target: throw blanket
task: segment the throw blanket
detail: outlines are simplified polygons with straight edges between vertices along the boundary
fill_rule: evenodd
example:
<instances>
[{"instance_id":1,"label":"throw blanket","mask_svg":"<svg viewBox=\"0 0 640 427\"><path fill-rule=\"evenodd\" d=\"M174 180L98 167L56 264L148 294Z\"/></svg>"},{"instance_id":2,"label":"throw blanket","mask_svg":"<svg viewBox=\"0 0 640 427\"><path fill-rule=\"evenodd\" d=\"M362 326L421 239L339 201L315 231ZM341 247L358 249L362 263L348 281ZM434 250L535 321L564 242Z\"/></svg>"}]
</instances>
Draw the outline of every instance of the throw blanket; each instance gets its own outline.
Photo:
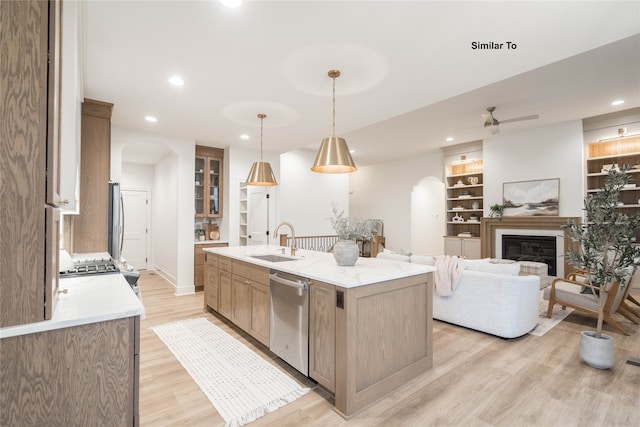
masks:
<instances>
[{"instance_id":1,"label":"throw blanket","mask_svg":"<svg viewBox=\"0 0 640 427\"><path fill-rule=\"evenodd\" d=\"M464 268L464 262L465 261L455 256L442 255L435 257L435 265L436 269L435 276L435 284L436 292L441 296L450 296L458 285Z\"/></svg>"}]
</instances>

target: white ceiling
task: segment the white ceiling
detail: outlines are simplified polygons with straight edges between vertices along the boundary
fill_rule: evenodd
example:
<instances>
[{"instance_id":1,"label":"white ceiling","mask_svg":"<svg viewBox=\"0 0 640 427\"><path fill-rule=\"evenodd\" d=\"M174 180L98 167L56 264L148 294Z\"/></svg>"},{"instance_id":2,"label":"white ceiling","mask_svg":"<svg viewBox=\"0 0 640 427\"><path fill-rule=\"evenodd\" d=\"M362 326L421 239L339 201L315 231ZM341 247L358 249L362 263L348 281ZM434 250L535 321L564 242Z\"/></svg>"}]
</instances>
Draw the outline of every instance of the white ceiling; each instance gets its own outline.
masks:
<instances>
[{"instance_id":1,"label":"white ceiling","mask_svg":"<svg viewBox=\"0 0 640 427\"><path fill-rule=\"evenodd\" d=\"M437 147L481 139L489 135L481 116L489 105L497 106L494 115L499 121L538 113L540 119L500 125L501 134L558 122L584 118L640 106L640 1L433 2L429 1L245 1L239 9L229 9L214 1L89 1L85 3L85 97L114 103L112 125L191 140L208 145L259 149L259 113L268 114L264 122L264 151L283 152L298 148L317 148L322 138L330 136L332 123L332 82L326 72L337 68L343 75L336 80L336 135L345 137L359 166L420 154ZM125 161L154 162L151 152L164 153L160 148L130 146L124 153ZM473 50L473 41L505 43L500 50ZM166 80L176 73L186 81L184 87L172 87ZM145 115L155 115L159 122L151 124L144 120ZM626 103L615 108L609 104L620 97ZM249 142L239 139L241 132L251 134ZM516 43L517 49L506 49L506 42Z\"/></svg>"}]
</instances>

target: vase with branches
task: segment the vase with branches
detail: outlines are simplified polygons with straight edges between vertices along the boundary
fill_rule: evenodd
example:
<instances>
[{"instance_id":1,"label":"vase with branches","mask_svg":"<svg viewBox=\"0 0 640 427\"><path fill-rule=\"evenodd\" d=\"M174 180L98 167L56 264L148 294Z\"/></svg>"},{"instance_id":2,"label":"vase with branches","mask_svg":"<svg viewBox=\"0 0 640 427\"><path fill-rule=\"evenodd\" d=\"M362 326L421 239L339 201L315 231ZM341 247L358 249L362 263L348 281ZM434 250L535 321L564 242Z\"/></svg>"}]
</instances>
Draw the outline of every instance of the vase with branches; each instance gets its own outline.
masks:
<instances>
[{"instance_id":1,"label":"vase with branches","mask_svg":"<svg viewBox=\"0 0 640 427\"><path fill-rule=\"evenodd\" d=\"M579 224L570 220L563 227L567 235L576 245L565 254L569 263L584 273L587 283L597 290L592 292L598 303L599 312L595 337L601 338L604 317L605 295L615 283L624 286L631 267L638 266L640 258L640 249L635 242L635 235L640 226L640 214L628 215L618 206L620 192L629 182L628 165L618 170L613 169L609 171L602 189L584 199L585 223Z\"/></svg>"},{"instance_id":2,"label":"vase with branches","mask_svg":"<svg viewBox=\"0 0 640 427\"><path fill-rule=\"evenodd\" d=\"M379 221L371 219L361 220L355 219L349 219L345 214L344 210L339 210L335 203L332 206L332 215L329 219L331 224L339 239L332 248L334 258L339 266L353 266L357 261L359 254L359 248L356 242L358 240L375 240L374 232Z\"/></svg>"}]
</instances>

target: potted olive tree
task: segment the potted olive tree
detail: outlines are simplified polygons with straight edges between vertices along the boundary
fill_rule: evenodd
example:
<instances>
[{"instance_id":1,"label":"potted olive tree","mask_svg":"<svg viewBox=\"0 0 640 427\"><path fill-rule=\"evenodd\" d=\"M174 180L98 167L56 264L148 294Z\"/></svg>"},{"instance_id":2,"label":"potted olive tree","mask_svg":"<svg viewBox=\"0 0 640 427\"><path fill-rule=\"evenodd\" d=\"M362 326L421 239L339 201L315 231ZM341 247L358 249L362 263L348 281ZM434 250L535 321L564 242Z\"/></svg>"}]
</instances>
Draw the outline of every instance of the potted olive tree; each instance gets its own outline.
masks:
<instances>
[{"instance_id":1,"label":"potted olive tree","mask_svg":"<svg viewBox=\"0 0 640 427\"><path fill-rule=\"evenodd\" d=\"M587 282L598 290L593 293L598 302L599 312L596 330L582 332L581 338L580 353L583 360L594 367L602 367L588 361L596 356L586 353L594 351L611 361L615 361L612 338L602 333L606 293L617 283L622 287L626 282L630 267L638 265L640 250L635 241L635 233L640 226L640 214L629 216L619 206L619 192L629 183L628 165L620 170L610 170L602 189L584 199L585 222L580 224L570 221L562 227L575 245L566 253L568 262L578 269L583 271ZM602 354L602 349L606 349L607 354ZM622 288L617 292L624 292Z\"/></svg>"}]
</instances>

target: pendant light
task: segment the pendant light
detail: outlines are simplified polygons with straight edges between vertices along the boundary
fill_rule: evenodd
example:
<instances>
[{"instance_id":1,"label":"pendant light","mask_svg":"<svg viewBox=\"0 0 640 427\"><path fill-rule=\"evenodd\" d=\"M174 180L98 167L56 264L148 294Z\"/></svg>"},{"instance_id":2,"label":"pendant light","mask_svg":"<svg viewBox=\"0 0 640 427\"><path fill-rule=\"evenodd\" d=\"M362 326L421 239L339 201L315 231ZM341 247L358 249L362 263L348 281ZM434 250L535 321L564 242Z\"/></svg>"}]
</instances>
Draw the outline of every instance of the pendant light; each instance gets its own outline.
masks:
<instances>
[{"instance_id":1,"label":"pendant light","mask_svg":"<svg viewBox=\"0 0 640 427\"><path fill-rule=\"evenodd\" d=\"M258 114L257 116L260 120L260 162L254 162L250 170L248 177L246 181L246 185L257 186L274 186L278 185L270 164L262 160L263 152L262 153L263 127L263 120L267 117L266 114Z\"/></svg>"},{"instance_id":2,"label":"pendant light","mask_svg":"<svg viewBox=\"0 0 640 427\"><path fill-rule=\"evenodd\" d=\"M336 70L330 70L327 75L333 79L333 119L332 136L324 139L318 152L313 166L310 171L322 173L346 173L355 171L357 169L351 155L345 139L340 137L335 137L335 79L340 76L340 71Z\"/></svg>"}]
</instances>

